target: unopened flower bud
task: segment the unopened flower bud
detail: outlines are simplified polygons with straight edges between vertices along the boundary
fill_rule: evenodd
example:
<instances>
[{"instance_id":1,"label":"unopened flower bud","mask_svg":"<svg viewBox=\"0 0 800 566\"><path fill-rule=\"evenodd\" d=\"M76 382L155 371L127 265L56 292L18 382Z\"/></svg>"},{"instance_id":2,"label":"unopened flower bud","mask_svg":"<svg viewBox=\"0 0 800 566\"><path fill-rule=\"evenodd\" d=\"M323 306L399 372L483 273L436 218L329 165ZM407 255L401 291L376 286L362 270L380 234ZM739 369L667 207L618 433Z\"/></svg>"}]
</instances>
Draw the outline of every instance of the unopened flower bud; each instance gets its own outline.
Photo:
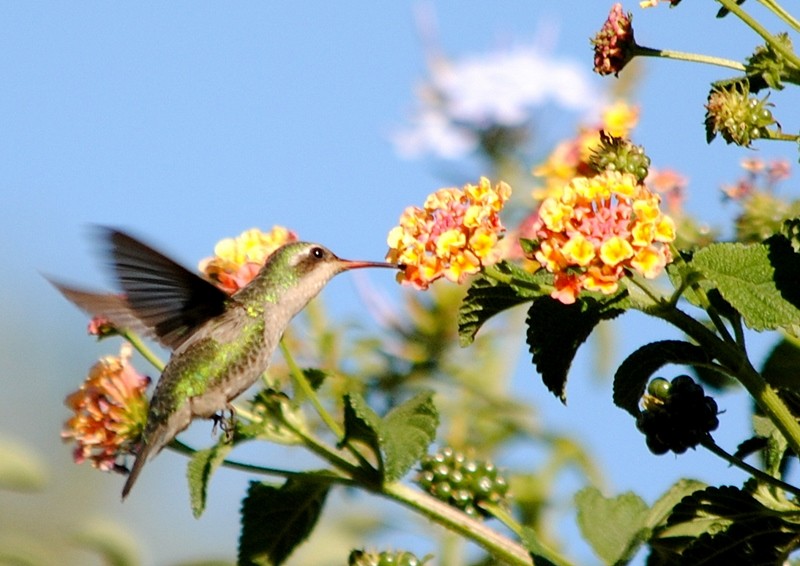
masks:
<instances>
[{"instance_id":1,"label":"unopened flower bud","mask_svg":"<svg viewBox=\"0 0 800 566\"><path fill-rule=\"evenodd\" d=\"M607 19L600 30L591 41L594 46L594 71L601 75L615 74L615 77L632 58L635 45L631 14L623 12L621 3L615 3Z\"/></svg>"}]
</instances>

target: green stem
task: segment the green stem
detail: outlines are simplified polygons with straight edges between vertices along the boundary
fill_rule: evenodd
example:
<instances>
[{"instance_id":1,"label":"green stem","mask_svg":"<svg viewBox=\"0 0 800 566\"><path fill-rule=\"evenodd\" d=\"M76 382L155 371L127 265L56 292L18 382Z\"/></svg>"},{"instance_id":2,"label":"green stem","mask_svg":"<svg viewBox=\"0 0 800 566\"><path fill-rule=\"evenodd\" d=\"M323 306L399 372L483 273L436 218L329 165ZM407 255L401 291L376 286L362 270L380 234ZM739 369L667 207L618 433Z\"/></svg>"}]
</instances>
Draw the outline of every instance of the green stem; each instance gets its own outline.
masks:
<instances>
[{"instance_id":1,"label":"green stem","mask_svg":"<svg viewBox=\"0 0 800 566\"><path fill-rule=\"evenodd\" d=\"M373 479L369 474L375 470L371 468L358 467L348 460L339 455L335 450L313 436L284 420L285 426L302 440L304 445L312 452L351 477L355 479L361 478L364 481L370 481Z\"/></svg>"},{"instance_id":2,"label":"green stem","mask_svg":"<svg viewBox=\"0 0 800 566\"><path fill-rule=\"evenodd\" d=\"M483 268L483 273L485 276L495 280L501 283L511 284L514 278L509 274L504 273L494 265Z\"/></svg>"},{"instance_id":3,"label":"green stem","mask_svg":"<svg viewBox=\"0 0 800 566\"><path fill-rule=\"evenodd\" d=\"M800 60L794 52L787 48L756 20L753 18L738 5L735 0L715 0L735 15L764 39L774 49L779 53L792 65L797 68L800 68Z\"/></svg>"},{"instance_id":4,"label":"green stem","mask_svg":"<svg viewBox=\"0 0 800 566\"><path fill-rule=\"evenodd\" d=\"M287 478L306 475L308 472L286 470L277 468L273 468L250 464L230 459L226 459L221 462L221 466L228 468L255 474L275 476ZM197 453L197 450L180 441L176 438L167 446L176 452L190 457ZM342 476L331 476L331 480L336 483L352 487L357 484L352 479Z\"/></svg>"},{"instance_id":5,"label":"green stem","mask_svg":"<svg viewBox=\"0 0 800 566\"><path fill-rule=\"evenodd\" d=\"M800 135L795 134L785 133L779 130L766 130L766 135L761 138L763 139L779 141L787 141L796 142L800 139Z\"/></svg>"},{"instance_id":6,"label":"green stem","mask_svg":"<svg viewBox=\"0 0 800 566\"><path fill-rule=\"evenodd\" d=\"M663 302L662 297L652 289L645 279L635 272L630 272L628 279L630 281L635 285L652 301L654 305L658 305Z\"/></svg>"},{"instance_id":7,"label":"green stem","mask_svg":"<svg viewBox=\"0 0 800 566\"><path fill-rule=\"evenodd\" d=\"M302 393L305 397L309 399L317 412L323 421L339 440L343 439L344 434L343 430L321 403L318 397L305 376L302 370L296 363L282 338L280 344L281 351L289 367L292 378L295 385Z\"/></svg>"},{"instance_id":8,"label":"green stem","mask_svg":"<svg viewBox=\"0 0 800 566\"><path fill-rule=\"evenodd\" d=\"M776 392L752 366L744 353L734 344L725 342L702 324L678 309L670 306L666 308L655 308L648 312L672 324L694 339L725 367L730 374L741 382L759 406L772 421L785 437L793 450L800 455L800 424Z\"/></svg>"},{"instance_id":9,"label":"green stem","mask_svg":"<svg viewBox=\"0 0 800 566\"><path fill-rule=\"evenodd\" d=\"M744 65L738 61L706 55L672 50L655 49L634 44L632 56L642 56L657 57L669 59L699 63L709 64L741 71L745 70Z\"/></svg>"},{"instance_id":10,"label":"green stem","mask_svg":"<svg viewBox=\"0 0 800 566\"><path fill-rule=\"evenodd\" d=\"M727 461L728 463L741 469L763 482L793 494L800 497L800 488L791 485L779 479L774 477L759 469L754 467L737 457L733 456L716 444L709 434L705 439L701 440L700 444L711 452Z\"/></svg>"},{"instance_id":11,"label":"green stem","mask_svg":"<svg viewBox=\"0 0 800 566\"><path fill-rule=\"evenodd\" d=\"M163 372L165 364L141 339L139 335L126 329L119 332L122 337L126 340L152 365L160 372Z\"/></svg>"},{"instance_id":12,"label":"green stem","mask_svg":"<svg viewBox=\"0 0 800 566\"><path fill-rule=\"evenodd\" d=\"M760 3L769 9L796 31L800 32L800 22L795 18L774 0L759 0Z\"/></svg>"},{"instance_id":13,"label":"green stem","mask_svg":"<svg viewBox=\"0 0 800 566\"><path fill-rule=\"evenodd\" d=\"M296 386L302 391L303 395L310 400L318 414L340 442L344 442L344 447L357 459L360 464L362 469L374 471L374 468L358 449L350 443L345 441L345 434L343 429L324 407L302 371L296 363L288 348L283 340L280 340L280 347L283 355L290 369L290 373Z\"/></svg>"},{"instance_id":14,"label":"green stem","mask_svg":"<svg viewBox=\"0 0 800 566\"><path fill-rule=\"evenodd\" d=\"M539 540L532 528L525 528L516 521L508 511L499 505L488 503L482 503L478 505L499 520L519 537L526 540L529 546L534 546L533 553L555 566L570 566L570 563Z\"/></svg>"},{"instance_id":15,"label":"green stem","mask_svg":"<svg viewBox=\"0 0 800 566\"><path fill-rule=\"evenodd\" d=\"M427 517L433 521L471 540L500 560L511 565L520 566L531 566L533 562L528 552L524 547L491 529L479 521L468 516L459 510L440 501L427 494L400 483L383 484L378 493L395 500Z\"/></svg>"}]
</instances>

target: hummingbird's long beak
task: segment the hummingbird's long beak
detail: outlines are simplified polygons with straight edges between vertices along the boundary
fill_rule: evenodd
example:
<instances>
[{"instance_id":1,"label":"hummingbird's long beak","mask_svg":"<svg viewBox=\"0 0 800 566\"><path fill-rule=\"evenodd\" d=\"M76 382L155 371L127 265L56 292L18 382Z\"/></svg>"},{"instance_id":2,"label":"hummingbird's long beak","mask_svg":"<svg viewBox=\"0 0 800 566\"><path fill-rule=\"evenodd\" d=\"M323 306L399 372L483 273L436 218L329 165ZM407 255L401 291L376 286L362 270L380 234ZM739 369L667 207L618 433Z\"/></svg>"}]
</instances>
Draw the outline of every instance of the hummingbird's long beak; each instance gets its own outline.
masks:
<instances>
[{"instance_id":1,"label":"hummingbird's long beak","mask_svg":"<svg viewBox=\"0 0 800 566\"><path fill-rule=\"evenodd\" d=\"M347 260L340 260L344 266L345 270L374 267L383 268L401 269L404 267L395 263L369 261Z\"/></svg>"}]
</instances>

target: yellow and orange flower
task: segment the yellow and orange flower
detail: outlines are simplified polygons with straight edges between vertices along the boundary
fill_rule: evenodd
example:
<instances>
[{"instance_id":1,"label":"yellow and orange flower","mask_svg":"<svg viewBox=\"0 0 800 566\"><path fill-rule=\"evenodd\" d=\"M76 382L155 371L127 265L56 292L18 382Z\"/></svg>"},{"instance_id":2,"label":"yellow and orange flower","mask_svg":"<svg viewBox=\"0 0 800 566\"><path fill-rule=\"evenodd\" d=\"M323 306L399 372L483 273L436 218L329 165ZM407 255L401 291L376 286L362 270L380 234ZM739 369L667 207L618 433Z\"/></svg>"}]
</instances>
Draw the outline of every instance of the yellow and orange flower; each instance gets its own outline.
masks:
<instances>
[{"instance_id":1,"label":"yellow and orange flower","mask_svg":"<svg viewBox=\"0 0 800 566\"><path fill-rule=\"evenodd\" d=\"M560 193L544 200L539 208L538 217L532 228L533 238L537 245L532 257L543 267L555 275L553 297L566 304L573 303L582 289L610 294L617 292L619 279L627 272L636 272L647 278L655 278L672 258L667 244L675 239L675 225L671 218L660 211L660 197L638 182L632 174L607 171L592 177L577 177L562 187Z\"/></svg>"},{"instance_id":2,"label":"yellow and orange flower","mask_svg":"<svg viewBox=\"0 0 800 566\"><path fill-rule=\"evenodd\" d=\"M147 419L148 401L145 392L151 380L139 374L130 363L132 348L126 342L121 349L120 356L105 356L92 367L87 378L78 390L65 398L65 404L74 412L74 416L67 421L61 435L65 442L74 441L76 445L73 454L75 462L79 464L88 460L93 467L106 471L126 471L119 460L133 451L141 436Z\"/></svg>"},{"instance_id":3,"label":"yellow and orange flower","mask_svg":"<svg viewBox=\"0 0 800 566\"><path fill-rule=\"evenodd\" d=\"M481 268L494 264L501 258L497 244L505 230L499 218L500 211L511 194L511 188L502 181L493 187L488 178L481 178L477 185L468 184L461 188L443 188L430 195L422 208L409 206L401 215L399 225L392 229L387 240L390 249L386 257L387 261L405 265L405 269L398 276L398 281L412 285L419 289L425 289L435 280L443 277L454 282L461 283L469 275L479 272Z\"/></svg>"},{"instance_id":4,"label":"yellow and orange flower","mask_svg":"<svg viewBox=\"0 0 800 566\"><path fill-rule=\"evenodd\" d=\"M297 241L297 234L281 226L274 226L270 231L266 233L254 228L245 231L236 238L226 238L217 243L214 250L214 256L202 260L199 265L199 270L224 290L232 294L249 283L255 276L273 252L286 243Z\"/></svg>"},{"instance_id":5,"label":"yellow and orange flower","mask_svg":"<svg viewBox=\"0 0 800 566\"><path fill-rule=\"evenodd\" d=\"M617 137L627 137L638 122L639 112L638 108L623 101L618 101L604 108L599 124L581 127L576 137L558 144L545 162L533 169L533 176L543 179L544 185L535 189L533 193L534 199L539 200L558 194L563 186L576 176L590 176L597 174L588 163L594 151L601 146L601 132Z\"/></svg>"}]
</instances>

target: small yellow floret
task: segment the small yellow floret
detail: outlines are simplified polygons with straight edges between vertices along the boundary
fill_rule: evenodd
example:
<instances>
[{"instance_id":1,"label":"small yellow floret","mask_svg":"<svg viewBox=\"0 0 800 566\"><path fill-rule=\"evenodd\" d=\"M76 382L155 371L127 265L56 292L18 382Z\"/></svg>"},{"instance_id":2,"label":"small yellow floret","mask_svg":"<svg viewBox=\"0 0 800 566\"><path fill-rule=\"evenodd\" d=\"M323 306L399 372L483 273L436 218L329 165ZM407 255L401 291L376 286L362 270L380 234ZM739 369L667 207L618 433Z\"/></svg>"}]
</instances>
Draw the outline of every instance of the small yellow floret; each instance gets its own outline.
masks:
<instances>
[{"instance_id":1,"label":"small yellow floret","mask_svg":"<svg viewBox=\"0 0 800 566\"><path fill-rule=\"evenodd\" d=\"M628 259L634 255L634 251L630 243L621 237L617 236L613 236L601 245L599 257L607 266L614 266Z\"/></svg>"}]
</instances>

